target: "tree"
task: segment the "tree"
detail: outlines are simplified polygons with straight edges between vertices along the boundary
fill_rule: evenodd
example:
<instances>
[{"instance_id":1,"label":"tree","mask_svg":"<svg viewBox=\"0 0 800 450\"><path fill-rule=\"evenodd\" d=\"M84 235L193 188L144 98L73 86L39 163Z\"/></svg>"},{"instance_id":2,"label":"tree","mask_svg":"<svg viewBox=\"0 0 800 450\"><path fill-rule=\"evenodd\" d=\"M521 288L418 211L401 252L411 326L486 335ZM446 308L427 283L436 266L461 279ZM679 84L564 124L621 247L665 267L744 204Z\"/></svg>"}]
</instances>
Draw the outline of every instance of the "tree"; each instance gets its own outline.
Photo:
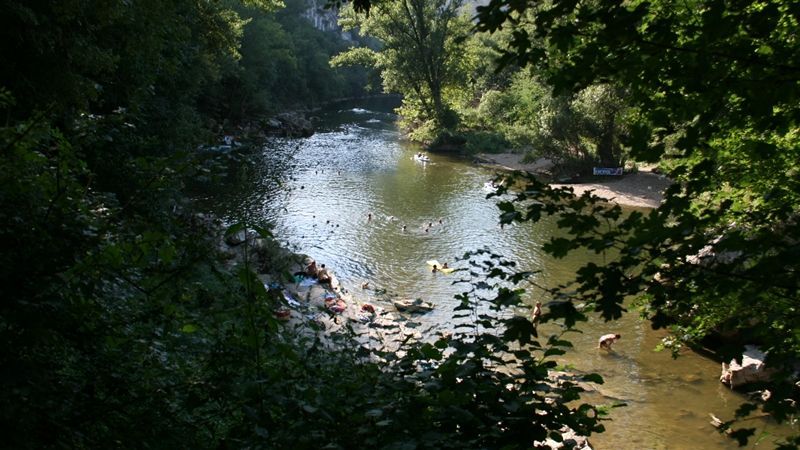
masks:
<instances>
[{"instance_id":1,"label":"tree","mask_svg":"<svg viewBox=\"0 0 800 450\"><path fill-rule=\"evenodd\" d=\"M422 121L433 120L437 127L452 128L457 124L457 119L444 97L444 91L461 77L457 63L468 28L468 21L459 15L462 2L458 0L401 0L384 2L373 5L368 15L359 15L351 8L345 9L341 23L346 29L358 28L362 35L373 37L380 42L380 50L354 48L333 58L332 65L359 64L371 64L381 71L385 90L404 94L404 105L418 105Z\"/></svg>"},{"instance_id":2,"label":"tree","mask_svg":"<svg viewBox=\"0 0 800 450\"><path fill-rule=\"evenodd\" d=\"M723 2L718 0L630 2L580 2L557 0L547 2L494 0L478 9L479 29L489 31L510 27L513 37L502 58L502 62L534 66L559 93L579 91L599 81L624 86L641 113L626 143L637 160L658 161L676 183L667 191L664 203L653 213L623 215L619 209L601 206L593 197L571 199L567 193L542 186L521 193L517 200L530 200L532 195L544 203L504 205L503 221L536 220L543 214L563 214L560 223L572 233L572 239L554 239L547 247L555 256L582 247L598 250L612 246L621 248L620 258L604 267L588 266L579 271L580 295L608 319L620 315L625 295L639 296L655 327L671 326L677 335L674 343L697 343L705 336L735 333L742 339L720 349L720 358L739 357L742 342L757 342L770 353L766 363L779 371L772 381L761 387L771 392L736 411L744 417L758 406L780 421L798 413L798 394L792 367L800 356L800 330L797 325L800 222L798 119L800 115L800 49L794 36L800 11L796 2L768 1ZM752 430L738 430L731 434L744 443ZM786 445L793 448L800 440L793 438Z\"/></svg>"},{"instance_id":3,"label":"tree","mask_svg":"<svg viewBox=\"0 0 800 450\"><path fill-rule=\"evenodd\" d=\"M232 59L222 72L221 80L205 92L203 106L217 122L231 122L238 123L288 108L313 107L323 102L344 97L354 97L362 95L365 75L363 68L333 70L328 63L329 58L347 47L346 41L336 32L317 30L308 19L302 16L308 3L303 0L291 0L279 11L266 10L239 5L235 10L244 23L238 51L240 58Z\"/></svg>"},{"instance_id":4,"label":"tree","mask_svg":"<svg viewBox=\"0 0 800 450\"><path fill-rule=\"evenodd\" d=\"M476 109L478 126L503 133L512 145L527 149L537 156L546 156L564 163L572 161L580 162L582 166L602 165L619 166L626 155L623 143L630 135L630 124L635 111L626 101L623 90L612 86L600 84L590 86L573 95L563 94L555 97L547 85L526 71L522 70L512 75L510 84L500 90L490 90L484 93Z\"/></svg>"},{"instance_id":5,"label":"tree","mask_svg":"<svg viewBox=\"0 0 800 450\"><path fill-rule=\"evenodd\" d=\"M623 90L609 84L597 84L588 87L579 92L571 106L576 113L577 126L581 128L582 134L594 143L595 151L600 164L607 167L616 167L622 165L623 151L621 141L628 137L626 120L631 108L626 104Z\"/></svg>"}]
</instances>

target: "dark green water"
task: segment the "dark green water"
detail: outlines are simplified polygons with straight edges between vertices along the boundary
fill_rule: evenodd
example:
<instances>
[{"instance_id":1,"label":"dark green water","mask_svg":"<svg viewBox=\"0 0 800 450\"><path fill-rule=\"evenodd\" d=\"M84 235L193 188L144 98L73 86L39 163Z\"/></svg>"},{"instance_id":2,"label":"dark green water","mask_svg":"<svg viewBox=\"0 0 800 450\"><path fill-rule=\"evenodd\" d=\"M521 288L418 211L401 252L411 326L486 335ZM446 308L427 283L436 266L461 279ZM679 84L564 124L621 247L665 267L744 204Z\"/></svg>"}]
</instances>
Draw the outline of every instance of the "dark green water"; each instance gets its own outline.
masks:
<instances>
[{"instance_id":1,"label":"dark green water","mask_svg":"<svg viewBox=\"0 0 800 450\"><path fill-rule=\"evenodd\" d=\"M273 223L275 235L298 252L305 253L334 269L342 284L361 300L392 308L371 291L359 289L362 282L407 297L425 297L438 305L435 311L423 317L428 324L448 328L455 295L465 288L451 283L455 277L431 273L425 261L433 258L458 267L457 257L483 246L518 262L520 269L541 271L536 281L549 286L570 280L576 268L589 260L602 263L602 256L586 255L556 261L543 255L541 244L556 231L552 222L502 228L497 223L498 211L492 198L487 201L485 183L494 173L463 159L432 155L429 163L414 162L412 155L420 149L400 140L389 102L376 101L342 105L320 114L319 132L308 139L273 139L262 149L238 154L239 162L230 163L229 176L205 188L202 203L231 223L242 218ZM613 324L597 319L581 326L583 333L569 336L576 348L560 361L581 370L602 373L607 383L584 398L597 403L627 402L628 407L613 409L612 421L606 423L607 431L590 439L597 449L713 449L736 448L733 442L719 435L708 423L711 412L726 420L743 398L719 383L719 364L687 351L679 360L653 350L665 333L655 332L633 312ZM783 435L787 429L762 421L747 422L767 434L757 448L773 448L774 434ZM608 332L620 332L623 337L611 354L596 351L597 337Z\"/></svg>"}]
</instances>

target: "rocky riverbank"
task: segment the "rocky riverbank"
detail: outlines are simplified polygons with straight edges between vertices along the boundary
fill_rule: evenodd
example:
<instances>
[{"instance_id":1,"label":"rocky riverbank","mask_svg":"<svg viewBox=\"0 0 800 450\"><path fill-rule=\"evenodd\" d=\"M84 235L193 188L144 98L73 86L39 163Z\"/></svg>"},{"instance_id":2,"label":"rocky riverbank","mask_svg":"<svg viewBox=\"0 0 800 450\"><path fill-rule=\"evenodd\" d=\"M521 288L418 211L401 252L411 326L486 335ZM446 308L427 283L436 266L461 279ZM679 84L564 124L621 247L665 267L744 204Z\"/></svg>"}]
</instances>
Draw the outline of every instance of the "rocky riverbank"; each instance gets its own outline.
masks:
<instances>
[{"instance_id":1,"label":"rocky riverbank","mask_svg":"<svg viewBox=\"0 0 800 450\"><path fill-rule=\"evenodd\" d=\"M393 306L383 306L365 302L359 293L368 287L343 286L331 268L326 268L331 281L323 283L316 278L305 274L307 267L314 261L311 257L286 250L274 239L262 237L254 230L240 230L219 240L219 249L231 268L246 263L258 274L258 278L275 302L272 306L276 317L290 327L307 334L315 334L325 343L333 333L352 333L358 343L369 346L376 342L391 350L397 350L401 343L411 338L422 339L418 330L406 326L408 315L399 313Z\"/></svg>"},{"instance_id":2,"label":"rocky riverbank","mask_svg":"<svg viewBox=\"0 0 800 450\"><path fill-rule=\"evenodd\" d=\"M318 279L304 274L313 260L309 256L290 252L273 239L260 236L256 231L243 229L219 239L219 250L231 268L246 263L258 273L258 277L272 298L279 301L273 305L274 316L300 333L316 338L329 345L336 345L335 335L343 333L352 336L358 345L402 354L401 346L410 339L420 340L424 338L408 314L395 311L393 306L385 307L364 302L359 297L358 292L369 288L367 283L358 287L343 286L330 268L325 268L331 277L330 283L320 283ZM558 442L551 438L533 444L535 448L571 448L585 450L592 449L586 437L578 435L567 426L560 430L562 440ZM550 381L555 385L559 382L555 374ZM291 279L287 281L287 274L292 274Z\"/></svg>"}]
</instances>

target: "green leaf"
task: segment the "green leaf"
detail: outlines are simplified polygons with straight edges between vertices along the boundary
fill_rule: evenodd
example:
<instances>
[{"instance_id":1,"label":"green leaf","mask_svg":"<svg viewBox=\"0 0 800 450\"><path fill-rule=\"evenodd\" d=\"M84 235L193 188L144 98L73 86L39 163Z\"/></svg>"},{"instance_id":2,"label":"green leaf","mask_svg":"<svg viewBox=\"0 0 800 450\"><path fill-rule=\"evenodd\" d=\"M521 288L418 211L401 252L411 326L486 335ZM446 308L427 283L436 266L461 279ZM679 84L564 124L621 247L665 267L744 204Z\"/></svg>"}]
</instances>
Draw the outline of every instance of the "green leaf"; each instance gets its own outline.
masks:
<instances>
[{"instance_id":1,"label":"green leaf","mask_svg":"<svg viewBox=\"0 0 800 450\"><path fill-rule=\"evenodd\" d=\"M557 356L563 355L566 354L566 351L562 349L558 348L548 348L544 353L544 357Z\"/></svg>"},{"instance_id":2,"label":"green leaf","mask_svg":"<svg viewBox=\"0 0 800 450\"><path fill-rule=\"evenodd\" d=\"M604 380L601 375L600 375L596 373L591 373L589 374L584 374L581 378L583 381L590 382L598 384L604 384Z\"/></svg>"},{"instance_id":3,"label":"green leaf","mask_svg":"<svg viewBox=\"0 0 800 450\"><path fill-rule=\"evenodd\" d=\"M549 242L548 242L543 245L543 250L556 258L562 258L567 255L569 251L573 248L573 243L571 240L564 238L551 238Z\"/></svg>"},{"instance_id":4,"label":"green leaf","mask_svg":"<svg viewBox=\"0 0 800 450\"><path fill-rule=\"evenodd\" d=\"M418 349L424 358L428 359L437 360L435 361L441 360L442 356L441 351L429 343L425 343Z\"/></svg>"},{"instance_id":5,"label":"green leaf","mask_svg":"<svg viewBox=\"0 0 800 450\"><path fill-rule=\"evenodd\" d=\"M199 329L197 325L193 324L185 324L181 329L181 331L188 334L189 333L193 333L197 331Z\"/></svg>"},{"instance_id":6,"label":"green leaf","mask_svg":"<svg viewBox=\"0 0 800 450\"><path fill-rule=\"evenodd\" d=\"M225 230L224 234L225 238L233 235L240 231L245 229L245 223L241 222L238 222L231 225Z\"/></svg>"},{"instance_id":7,"label":"green leaf","mask_svg":"<svg viewBox=\"0 0 800 450\"><path fill-rule=\"evenodd\" d=\"M260 237L265 239L274 237L270 230L267 229L259 226L252 225L251 228L255 231L257 232Z\"/></svg>"}]
</instances>

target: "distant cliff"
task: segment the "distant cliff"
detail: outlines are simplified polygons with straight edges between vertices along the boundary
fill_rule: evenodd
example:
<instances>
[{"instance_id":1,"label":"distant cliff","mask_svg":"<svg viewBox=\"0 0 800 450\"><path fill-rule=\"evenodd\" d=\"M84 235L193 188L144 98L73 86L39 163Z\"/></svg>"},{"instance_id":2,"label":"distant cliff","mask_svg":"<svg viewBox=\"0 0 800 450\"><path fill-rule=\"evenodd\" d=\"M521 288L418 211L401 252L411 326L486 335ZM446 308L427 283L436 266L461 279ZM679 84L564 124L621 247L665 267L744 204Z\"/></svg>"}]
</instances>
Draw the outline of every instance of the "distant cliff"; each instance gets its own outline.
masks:
<instances>
[{"instance_id":1,"label":"distant cliff","mask_svg":"<svg viewBox=\"0 0 800 450\"><path fill-rule=\"evenodd\" d=\"M354 41L354 36L349 32L344 32L338 24L338 10L335 6L328 9L325 8L326 0L306 0L307 7L302 15L311 22L315 28L323 31L334 32L338 33L342 38L348 41Z\"/></svg>"}]
</instances>

